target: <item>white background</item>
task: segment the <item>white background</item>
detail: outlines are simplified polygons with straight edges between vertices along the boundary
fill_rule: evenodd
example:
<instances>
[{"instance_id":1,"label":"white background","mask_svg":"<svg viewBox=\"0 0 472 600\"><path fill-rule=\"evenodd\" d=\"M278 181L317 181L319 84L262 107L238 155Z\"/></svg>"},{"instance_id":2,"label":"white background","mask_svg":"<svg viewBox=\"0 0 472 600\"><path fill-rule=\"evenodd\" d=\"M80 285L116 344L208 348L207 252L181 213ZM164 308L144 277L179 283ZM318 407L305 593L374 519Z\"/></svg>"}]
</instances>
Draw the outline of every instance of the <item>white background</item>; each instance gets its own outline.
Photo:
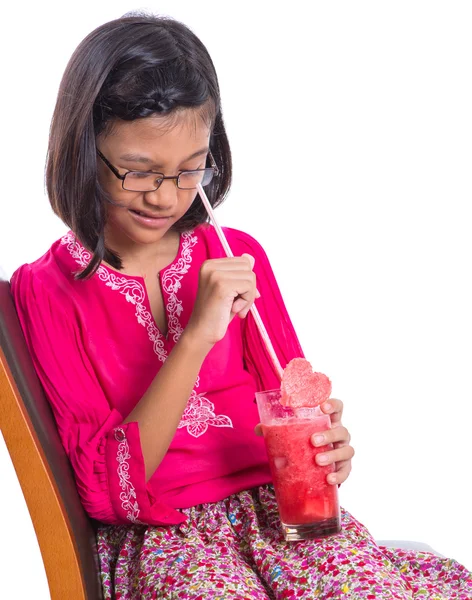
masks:
<instances>
[{"instance_id":1,"label":"white background","mask_svg":"<svg viewBox=\"0 0 472 600\"><path fill-rule=\"evenodd\" d=\"M345 420L357 451L350 480L340 489L342 504L367 526L376 538L421 540L472 568L471 505L470 480L471 468L472 334L470 270L471 244L470 225L472 137L472 4L467 1L431 1L237 2L171 0L147 5L154 11L172 15L189 25L206 44L219 74L225 119L234 157L234 186L227 203L217 212L223 224L243 229L258 238L267 250L303 346L316 371L326 372L333 381L333 395L345 401ZM8 276L21 264L39 257L66 229L52 214L44 193L43 176L49 124L61 75L74 48L91 29L136 7L131 1L56 3L46 0L2 9L2 47L0 263ZM49 597L36 539L6 449L0 445L2 544L0 598Z\"/></svg>"}]
</instances>

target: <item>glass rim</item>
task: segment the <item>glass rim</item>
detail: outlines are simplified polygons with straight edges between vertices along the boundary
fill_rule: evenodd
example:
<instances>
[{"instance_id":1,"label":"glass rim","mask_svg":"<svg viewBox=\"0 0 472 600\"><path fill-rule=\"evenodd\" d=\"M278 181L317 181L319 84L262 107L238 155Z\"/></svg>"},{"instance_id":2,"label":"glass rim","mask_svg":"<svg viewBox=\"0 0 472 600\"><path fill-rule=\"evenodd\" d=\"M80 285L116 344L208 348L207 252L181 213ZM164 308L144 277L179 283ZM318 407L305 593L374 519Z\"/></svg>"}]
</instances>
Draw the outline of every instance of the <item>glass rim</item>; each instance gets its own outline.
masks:
<instances>
[{"instance_id":1,"label":"glass rim","mask_svg":"<svg viewBox=\"0 0 472 600\"><path fill-rule=\"evenodd\" d=\"M280 388L275 388L273 389L260 391L254 392L257 394L255 395L261 394L261 395L263 394L278 393L276 392L281 393L281 392Z\"/></svg>"}]
</instances>

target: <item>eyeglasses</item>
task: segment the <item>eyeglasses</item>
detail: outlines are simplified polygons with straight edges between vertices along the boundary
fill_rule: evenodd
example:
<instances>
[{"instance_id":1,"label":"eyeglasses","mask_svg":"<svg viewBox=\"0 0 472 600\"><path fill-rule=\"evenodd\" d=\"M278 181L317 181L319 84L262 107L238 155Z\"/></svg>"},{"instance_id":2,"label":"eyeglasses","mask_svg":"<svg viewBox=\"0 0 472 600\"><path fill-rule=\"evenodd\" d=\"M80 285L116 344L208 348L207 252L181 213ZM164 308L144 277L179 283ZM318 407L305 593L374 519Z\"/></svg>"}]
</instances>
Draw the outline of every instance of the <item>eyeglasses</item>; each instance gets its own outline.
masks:
<instances>
[{"instance_id":1,"label":"eyeglasses","mask_svg":"<svg viewBox=\"0 0 472 600\"><path fill-rule=\"evenodd\" d=\"M182 171L178 176L166 176L162 173L151 171L128 171L122 175L118 171L97 148L97 154L115 176L122 181L122 189L129 191L144 192L157 190L165 179L169 179L174 180L176 185L179 189L186 190L196 189L198 183L205 187L212 181L213 177L219 175L219 170L210 151L208 155L211 163L211 168Z\"/></svg>"}]
</instances>

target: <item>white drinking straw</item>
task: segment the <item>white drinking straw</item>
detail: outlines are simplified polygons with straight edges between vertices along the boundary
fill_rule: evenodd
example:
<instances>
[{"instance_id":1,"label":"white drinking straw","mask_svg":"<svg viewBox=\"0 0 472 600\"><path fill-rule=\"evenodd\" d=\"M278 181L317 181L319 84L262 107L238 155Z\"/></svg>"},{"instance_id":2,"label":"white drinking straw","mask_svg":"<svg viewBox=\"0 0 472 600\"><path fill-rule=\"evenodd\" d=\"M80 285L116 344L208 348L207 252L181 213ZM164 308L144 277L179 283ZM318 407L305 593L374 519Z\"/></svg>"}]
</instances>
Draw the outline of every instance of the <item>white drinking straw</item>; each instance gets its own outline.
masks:
<instances>
[{"instance_id":1,"label":"white drinking straw","mask_svg":"<svg viewBox=\"0 0 472 600\"><path fill-rule=\"evenodd\" d=\"M274 365L280 380L282 379L283 371L268 334L257 309L254 302L250 310L254 318L257 327ZM227 257L235 257L221 228L215 219L214 212L203 188L199 182L197 188L201 199L206 209L223 247Z\"/></svg>"}]
</instances>

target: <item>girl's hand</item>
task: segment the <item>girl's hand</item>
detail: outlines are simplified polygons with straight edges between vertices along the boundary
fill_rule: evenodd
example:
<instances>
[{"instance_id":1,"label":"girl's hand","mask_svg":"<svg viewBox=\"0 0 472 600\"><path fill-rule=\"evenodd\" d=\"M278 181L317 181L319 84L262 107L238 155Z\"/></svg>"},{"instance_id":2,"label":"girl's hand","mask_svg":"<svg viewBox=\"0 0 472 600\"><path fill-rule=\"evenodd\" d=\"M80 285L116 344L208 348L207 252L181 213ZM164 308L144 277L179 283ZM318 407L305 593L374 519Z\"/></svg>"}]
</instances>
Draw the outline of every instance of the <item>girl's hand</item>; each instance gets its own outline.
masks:
<instances>
[{"instance_id":1,"label":"girl's hand","mask_svg":"<svg viewBox=\"0 0 472 600\"><path fill-rule=\"evenodd\" d=\"M333 449L326 452L321 453L316 456L316 462L320 465L324 466L335 463L335 471L327 476L328 483L333 484L340 484L344 482L350 474L351 468L351 460L354 455L354 450L350 444L351 437L347 429L342 425L341 421L343 409L343 401L331 398L321 405L322 412L331 416L332 429L322 432L318 432L311 437L311 443L316 447L329 444L333 444ZM260 423L255 428L256 435L262 435L262 428Z\"/></svg>"},{"instance_id":2,"label":"girl's hand","mask_svg":"<svg viewBox=\"0 0 472 600\"><path fill-rule=\"evenodd\" d=\"M248 254L244 254L240 257L216 259L211 259L204 262L200 270L198 291L191 317L185 331L187 337L192 334L198 342L211 346L222 339L226 333L228 326L236 314L241 318L245 318L258 294L256 287L256 277L253 271L255 259Z\"/></svg>"},{"instance_id":3,"label":"girl's hand","mask_svg":"<svg viewBox=\"0 0 472 600\"><path fill-rule=\"evenodd\" d=\"M348 431L341 423L343 408L343 401L336 399L330 398L321 405L322 412L331 416L331 429L323 432L318 432L311 437L312 444L316 447L328 444L333 444L333 449L319 454L316 457L317 464L324 466L335 463L335 472L328 475L326 480L331 484L341 484L347 479L351 471L351 460L355 453L354 449L350 444L351 437Z\"/></svg>"}]
</instances>

